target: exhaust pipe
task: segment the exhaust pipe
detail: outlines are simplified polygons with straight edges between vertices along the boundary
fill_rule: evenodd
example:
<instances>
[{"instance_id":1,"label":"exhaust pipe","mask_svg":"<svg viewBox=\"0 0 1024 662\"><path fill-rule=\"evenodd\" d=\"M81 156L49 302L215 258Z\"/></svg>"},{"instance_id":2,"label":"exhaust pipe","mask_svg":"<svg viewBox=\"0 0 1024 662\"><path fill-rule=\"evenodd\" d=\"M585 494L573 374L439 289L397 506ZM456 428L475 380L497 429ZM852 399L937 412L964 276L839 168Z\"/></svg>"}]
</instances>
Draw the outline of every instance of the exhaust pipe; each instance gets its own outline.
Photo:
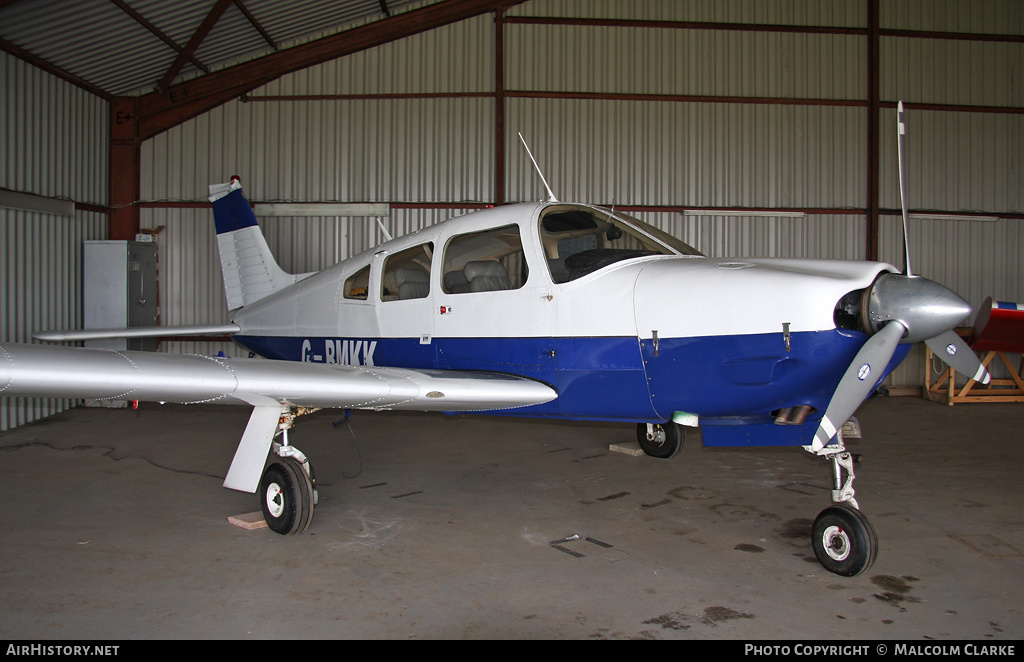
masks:
<instances>
[{"instance_id":1,"label":"exhaust pipe","mask_svg":"<svg viewBox=\"0 0 1024 662\"><path fill-rule=\"evenodd\" d=\"M800 405L779 410L774 421L776 425L802 425L806 420L809 414L814 411L814 407L807 405Z\"/></svg>"}]
</instances>

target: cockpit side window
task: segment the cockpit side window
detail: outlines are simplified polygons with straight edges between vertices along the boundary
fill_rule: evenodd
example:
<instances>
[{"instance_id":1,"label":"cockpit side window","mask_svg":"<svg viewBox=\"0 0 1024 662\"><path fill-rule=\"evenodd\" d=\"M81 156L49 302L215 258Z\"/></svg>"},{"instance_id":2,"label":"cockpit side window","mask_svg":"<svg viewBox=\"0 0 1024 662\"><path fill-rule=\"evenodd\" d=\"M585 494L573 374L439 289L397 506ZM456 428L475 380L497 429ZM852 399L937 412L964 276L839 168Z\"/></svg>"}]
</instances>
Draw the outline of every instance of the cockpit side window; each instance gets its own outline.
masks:
<instances>
[{"instance_id":1,"label":"cockpit side window","mask_svg":"<svg viewBox=\"0 0 1024 662\"><path fill-rule=\"evenodd\" d=\"M403 250L387 257L381 273L381 301L403 300L424 298L429 297L431 265L433 253L433 243L426 243Z\"/></svg>"},{"instance_id":2,"label":"cockpit side window","mask_svg":"<svg viewBox=\"0 0 1024 662\"><path fill-rule=\"evenodd\" d=\"M514 224L487 230L459 235L451 238L446 246L442 269L442 290L449 294L519 289L525 284L529 273L528 265L524 254L519 226Z\"/></svg>"},{"instance_id":3,"label":"cockpit side window","mask_svg":"<svg viewBox=\"0 0 1024 662\"><path fill-rule=\"evenodd\" d=\"M553 206L544 212L540 220L540 237L553 281L557 283L569 282L618 261L652 255L701 255L694 248L634 218L621 214L612 215L595 209L565 206Z\"/></svg>"}]
</instances>

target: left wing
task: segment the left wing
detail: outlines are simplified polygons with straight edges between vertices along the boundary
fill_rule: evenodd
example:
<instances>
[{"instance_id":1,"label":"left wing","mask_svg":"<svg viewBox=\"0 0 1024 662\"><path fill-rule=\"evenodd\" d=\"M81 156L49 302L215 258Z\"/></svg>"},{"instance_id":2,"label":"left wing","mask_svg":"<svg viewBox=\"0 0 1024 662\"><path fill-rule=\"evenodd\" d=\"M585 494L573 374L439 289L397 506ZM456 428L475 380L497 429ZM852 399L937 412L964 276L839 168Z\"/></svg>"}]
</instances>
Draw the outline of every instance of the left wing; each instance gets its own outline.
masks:
<instances>
[{"instance_id":1,"label":"left wing","mask_svg":"<svg viewBox=\"0 0 1024 662\"><path fill-rule=\"evenodd\" d=\"M192 404L203 403L249 404L255 407L225 482L225 487L255 492L269 447L277 431L281 415L296 406L387 410L454 411L484 411L522 407L547 402L557 397L557 392L547 384L509 375L473 372L333 365L256 359L234 359L150 352L23 344L0 345L0 396L53 397L110 400L135 400Z\"/></svg>"},{"instance_id":2,"label":"left wing","mask_svg":"<svg viewBox=\"0 0 1024 662\"><path fill-rule=\"evenodd\" d=\"M193 403L252 403L253 398L268 399L295 406L372 409L402 409L428 411L457 411L490 410L527 406L549 401L558 395L551 387L535 381L507 375L474 372L332 365L256 359L243 359L28 344L0 344L0 395Z\"/></svg>"}]
</instances>

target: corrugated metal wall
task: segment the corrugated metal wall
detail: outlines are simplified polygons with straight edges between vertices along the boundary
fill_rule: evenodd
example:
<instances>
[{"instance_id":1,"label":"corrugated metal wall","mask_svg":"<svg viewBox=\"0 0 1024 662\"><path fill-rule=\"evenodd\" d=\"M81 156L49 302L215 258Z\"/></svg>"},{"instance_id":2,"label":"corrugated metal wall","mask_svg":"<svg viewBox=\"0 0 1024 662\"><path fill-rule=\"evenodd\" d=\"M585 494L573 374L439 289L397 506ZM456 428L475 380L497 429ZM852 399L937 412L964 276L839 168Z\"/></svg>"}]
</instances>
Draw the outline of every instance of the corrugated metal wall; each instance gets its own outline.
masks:
<instances>
[{"instance_id":1,"label":"corrugated metal wall","mask_svg":"<svg viewBox=\"0 0 1024 662\"><path fill-rule=\"evenodd\" d=\"M0 178L0 187L22 192L95 204L105 204L107 192L107 103L5 53L0 53ZM82 241L106 238L106 214L78 211L73 218L0 208L0 339L11 342L28 342L33 332L45 329L81 327ZM0 398L0 430L30 422L69 407L70 401L14 398Z\"/></svg>"},{"instance_id":2,"label":"corrugated metal wall","mask_svg":"<svg viewBox=\"0 0 1024 662\"><path fill-rule=\"evenodd\" d=\"M525 135L551 186L560 198L607 204L635 205L864 208L866 189L863 108L717 103L687 103L603 100L526 99L509 99L506 125ZM542 193L541 184L515 133L507 141L509 199L537 199Z\"/></svg>"},{"instance_id":3,"label":"corrugated metal wall","mask_svg":"<svg viewBox=\"0 0 1024 662\"><path fill-rule=\"evenodd\" d=\"M492 199L494 99L440 99L424 99L231 103L143 143L142 200L193 200L205 197L208 184L225 181L233 174L240 175L250 198L266 201L366 200L436 202Z\"/></svg>"}]
</instances>

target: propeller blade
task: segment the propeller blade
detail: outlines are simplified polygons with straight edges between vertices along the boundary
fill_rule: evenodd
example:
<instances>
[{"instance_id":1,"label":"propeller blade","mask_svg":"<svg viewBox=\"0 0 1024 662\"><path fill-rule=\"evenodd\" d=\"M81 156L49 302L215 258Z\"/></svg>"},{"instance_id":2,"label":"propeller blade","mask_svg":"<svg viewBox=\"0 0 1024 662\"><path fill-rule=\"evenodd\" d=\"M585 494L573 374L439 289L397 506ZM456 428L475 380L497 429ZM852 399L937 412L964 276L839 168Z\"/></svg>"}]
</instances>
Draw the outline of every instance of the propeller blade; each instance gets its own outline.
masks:
<instances>
[{"instance_id":1,"label":"propeller blade","mask_svg":"<svg viewBox=\"0 0 1024 662\"><path fill-rule=\"evenodd\" d=\"M956 372L970 376L974 380L987 385L990 381L990 375L977 356L960 336L955 331L950 330L925 340L926 345L945 363Z\"/></svg>"},{"instance_id":2,"label":"propeller blade","mask_svg":"<svg viewBox=\"0 0 1024 662\"><path fill-rule=\"evenodd\" d=\"M838 430L854 413L860 405L873 391L881 373L891 360L896 348L907 329L903 324L897 321L891 321L870 337L855 357L842 378L829 404L817 430L811 449L816 452L828 444Z\"/></svg>"},{"instance_id":3,"label":"propeller blade","mask_svg":"<svg viewBox=\"0 0 1024 662\"><path fill-rule=\"evenodd\" d=\"M943 326L954 318L963 319L971 314L969 305L953 293L934 283L933 292L928 292L928 286L922 286L920 281L913 277L910 260L907 204L906 200L905 143L906 129L903 104L901 100L897 107L899 179L904 235L905 279L892 278L888 279L905 289L912 282L914 294L923 303L919 306L924 314L916 316L934 328L935 323ZM988 385L990 376L975 354L954 330L950 329L924 339L930 349L955 371L972 376L974 380ZM914 329L919 325L911 323L908 328ZM918 334L915 339L920 339L922 334ZM898 295L894 300L900 303ZM926 300L930 305L922 305ZM910 335L915 336L913 330Z\"/></svg>"},{"instance_id":4,"label":"propeller blade","mask_svg":"<svg viewBox=\"0 0 1024 662\"><path fill-rule=\"evenodd\" d=\"M909 242L908 219L906 195L905 153L905 138L906 128L904 120L904 111L902 101L899 101L897 110L898 130L898 155L899 183L901 202L904 237L904 275L909 276L913 275L911 268Z\"/></svg>"}]
</instances>

